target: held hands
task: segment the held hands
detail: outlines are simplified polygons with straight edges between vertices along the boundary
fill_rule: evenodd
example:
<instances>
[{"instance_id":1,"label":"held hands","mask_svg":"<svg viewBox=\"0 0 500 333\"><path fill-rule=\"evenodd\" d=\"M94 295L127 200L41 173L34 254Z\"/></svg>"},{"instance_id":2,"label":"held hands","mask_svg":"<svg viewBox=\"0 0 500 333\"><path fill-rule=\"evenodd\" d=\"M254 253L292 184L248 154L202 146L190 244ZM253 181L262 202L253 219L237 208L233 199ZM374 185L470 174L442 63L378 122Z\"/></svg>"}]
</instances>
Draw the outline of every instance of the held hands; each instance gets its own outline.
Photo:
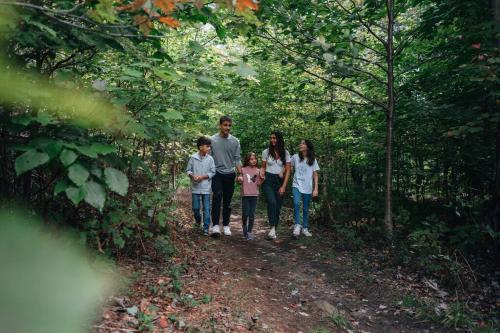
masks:
<instances>
[{"instance_id":1,"label":"held hands","mask_svg":"<svg viewBox=\"0 0 500 333\"><path fill-rule=\"evenodd\" d=\"M285 192L285 186L284 188L283 186L279 188L279 192L278 190L280 196L283 196Z\"/></svg>"},{"instance_id":2,"label":"held hands","mask_svg":"<svg viewBox=\"0 0 500 333\"><path fill-rule=\"evenodd\" d=\"M242 177L241 175L237 177L237 182L241 184L243 183L243 175Z\"/></svg>"}]
</instances>

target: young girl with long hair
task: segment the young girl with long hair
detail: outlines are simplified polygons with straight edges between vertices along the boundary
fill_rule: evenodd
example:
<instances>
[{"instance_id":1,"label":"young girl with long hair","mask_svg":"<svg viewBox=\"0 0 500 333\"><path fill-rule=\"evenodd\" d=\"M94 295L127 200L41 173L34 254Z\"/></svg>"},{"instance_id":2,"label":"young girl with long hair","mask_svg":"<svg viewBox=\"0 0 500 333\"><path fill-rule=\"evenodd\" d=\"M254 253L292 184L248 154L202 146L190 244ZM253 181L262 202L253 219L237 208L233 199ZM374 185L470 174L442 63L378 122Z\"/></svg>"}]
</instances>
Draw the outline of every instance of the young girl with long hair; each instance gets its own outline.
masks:
<instances>
[{"instance_id":1,"label":"young girl with long hair","mask_svg":"<svg viewBox=\"0 0 500 333\"><path fill-rule=\"evenodd\" d=\"M302 140L299 146L299 150L298 154L293 155L291 159L291 164L294 170L293 182L292 186L294 207L295 226L293 232L293 237L299 237L300 233L310 238L313 235L309 232L308 215L310 202L312 197L318 197L318 172L320 169L315 156L314 147L311 141L307 140ZM300 220L300 208L302 202L302 224Z\"/></svg>"},{"instance_id":2,"label":"young girl with long hair","mask_svg":"<svg viewBox=\"0 0 500 333\"><path fill-rule=\"evenodd\" d=\"M269 147L262 152L262 158L261 177L265 180L262 187L267 203L267 210L270 227L268 235L268 239L276 239L276 228L278 224L284 195L290 174L290 154L285 148L285 144L282 133L278 131L272 131L270 137Z\"/></svg>"},{"instance_id":3,"label":"young girl with long hair","mask_svg":"<svg viewBox=\"0 0 500 333\"><path fill-rule=\"evenodd\" d=\"M253 240L252 230L255 218L255 212L259 194L259 187L262 181L258 167L258 162L256 154L251 152L245 156L241 175L238 179L241 184L242 208L242 221L243 233L246 240Z\"/></svg>"}]
</instances>

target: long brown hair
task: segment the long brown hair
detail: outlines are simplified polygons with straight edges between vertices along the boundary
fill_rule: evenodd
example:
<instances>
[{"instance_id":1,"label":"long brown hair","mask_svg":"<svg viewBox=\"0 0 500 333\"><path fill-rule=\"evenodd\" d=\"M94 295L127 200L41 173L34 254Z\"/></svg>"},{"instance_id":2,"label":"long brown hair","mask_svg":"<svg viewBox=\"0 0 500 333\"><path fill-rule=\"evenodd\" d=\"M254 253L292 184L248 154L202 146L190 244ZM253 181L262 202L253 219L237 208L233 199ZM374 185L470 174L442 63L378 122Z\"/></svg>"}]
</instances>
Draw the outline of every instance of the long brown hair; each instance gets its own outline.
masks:
<instances>
[{"instance_id":1,"label":"long brown hair","mask_svg":"<svg viewBox=\"0 0 500 333\"><path fill-rule=\"evenodd\" d=\"M303 139L305 140L302 140L307 147L308 148L307 153L307 157L306 155L308 165L311 166L314 164L315 158L314 146L310 140L309 140ZM303 153L299 151L299 156L301 163L304 159Z\"/></svg>"},{"instance_id":2,"label":"long brown hair","mask_svg":"<svg viewBox=\"0 0 500 333\"><path fill-rule=\"evenodd\" d=\"M259 162L256 153L253 152L249 152L245 157L243 161L243 167L246 167L250 166L250 160L252 156L256 156L255 157L257 161L256 167L258 168L259 166Z\"/></svg>"},{"instance_id":3,"label":"long brown hair","mask_svg":"<svg viewBox=\"0 0 500 333\"><path fill-rule=\"evenodd\" d=\"M268 153L276 162L280 158L284 166L286 162L286 153L284 140L283 138L283 134L279 131L272 131L271 134L276 136L276 144L277 145L273 146L269 142Z\"/></svg>"}]
</instances>

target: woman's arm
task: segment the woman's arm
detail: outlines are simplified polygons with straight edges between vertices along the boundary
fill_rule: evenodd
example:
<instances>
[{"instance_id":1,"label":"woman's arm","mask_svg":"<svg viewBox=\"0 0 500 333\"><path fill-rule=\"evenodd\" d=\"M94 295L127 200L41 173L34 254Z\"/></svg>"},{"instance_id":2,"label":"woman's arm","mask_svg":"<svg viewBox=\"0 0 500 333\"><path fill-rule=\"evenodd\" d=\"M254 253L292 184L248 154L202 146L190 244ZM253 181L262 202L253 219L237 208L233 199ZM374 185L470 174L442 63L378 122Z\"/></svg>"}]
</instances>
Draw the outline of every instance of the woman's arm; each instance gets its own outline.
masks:
<instances>
[{"instance_id":1,"label":"woman's arm","mask_svg":"<svg viewBox=\"0 0 500 333\"><path fill-rule=\"evenodd\" d=\"M265 180L265 175L267 163L267 161L263 160L262 163L262 165L260 169L260 175L261 179Z\"/></svg>"},{"instance_id":2,"label":"woman's arm","mask_svg":"<svg viewBox=\"0 0 500 333\"><path fill-rule=\"evenodd\" d=\"M284 180L282 185L279 190L279 194L282 195L284 195L289 178L290 174L291 167L291 163L289 162L288 161L285 165L285 171Z\"/></svg>"},{"instance_id":3,"label":"woman's arm","mask_svg":"<svg viewBox=\"0 0 500 333\"><path fill-rule=\"evenodd\" d=\"M313 174L313 183L314 183L313 187L313 191L312 195L313 197L317 197L318 195L318 180L319 176L318 175L318 171L314 171Z\"/></svg>"}]
</instances>

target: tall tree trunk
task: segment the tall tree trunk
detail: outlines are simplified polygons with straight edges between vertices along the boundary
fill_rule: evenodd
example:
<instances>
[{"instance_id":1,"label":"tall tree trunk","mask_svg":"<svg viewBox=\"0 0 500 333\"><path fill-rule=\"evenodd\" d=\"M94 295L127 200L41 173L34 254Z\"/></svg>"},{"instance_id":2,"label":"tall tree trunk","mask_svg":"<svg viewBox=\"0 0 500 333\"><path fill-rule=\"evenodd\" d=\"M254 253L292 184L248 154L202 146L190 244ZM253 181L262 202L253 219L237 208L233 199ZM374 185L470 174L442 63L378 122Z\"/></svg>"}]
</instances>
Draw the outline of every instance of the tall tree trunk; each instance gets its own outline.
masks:
<instances>
[{"instance_id":1,"label":"tall tree trunk","mask_svg":"<svg viewBox=\"0 0 500 333\"><path fill-rule=\"evenodd\" d=\"M388 95L386 117L386 158L385 191L385 206L384 223L389 239L392 235L393 230L392 207L392 160L393 138L393 117L395 108L394 93L394 58L393 39L394 17L394 0L387 0L386 2L388 23L387 21L387 40L386 44L387 58L386 56L388 73L387 74L387 93Z\"/></svg>"},{"instance_id":2,"label":"tall tree trunk","mask_svg":"<svg viewBox=\"0 0 500 333\"><path fill-rule=\"evenodd\" d=\"M496 151L495 154L496 158L495 173L495 177L493 199L492 226L493 230L497 231L500 230L500 121L497 122L495 147ZM493 14L494 21L496 25L500 25L500 0L491 0L491 7ZM497 33L495 37L495 46L500 48L500 38ZM498 253L500 249L500 240L497 239L495 246L495 251Z\"/></svg>"}]
</instances>

